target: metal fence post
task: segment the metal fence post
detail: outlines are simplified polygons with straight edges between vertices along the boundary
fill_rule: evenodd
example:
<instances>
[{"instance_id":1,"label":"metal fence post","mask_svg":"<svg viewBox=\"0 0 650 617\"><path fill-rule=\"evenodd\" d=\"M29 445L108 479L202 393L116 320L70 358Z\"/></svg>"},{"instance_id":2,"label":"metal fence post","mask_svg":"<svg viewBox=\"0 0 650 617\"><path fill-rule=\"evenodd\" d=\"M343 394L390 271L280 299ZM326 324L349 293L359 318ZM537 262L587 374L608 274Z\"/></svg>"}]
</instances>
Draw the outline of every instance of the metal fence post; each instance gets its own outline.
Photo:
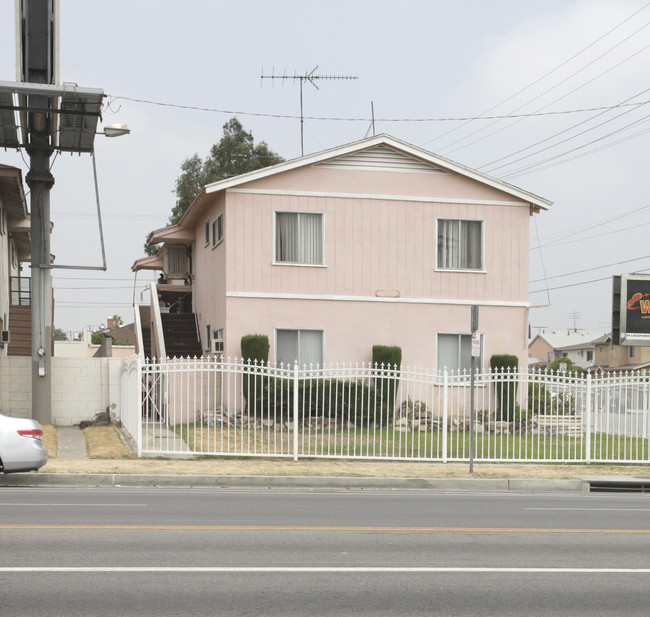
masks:
<instances>
[{"instance_id":1,"label":"metal fence post","mask_svg":"<svg viewBox=\"0 0 650 617\"><path fill-rule=\"evenodd\" d=\"M136 361L137 370L136 371L136 388L133 388L136 397L134 402L129 405L129 413L133 413L134 410L137 410L137 454L138 458L142 458L142 452L143 430L142 424L143 410L142 408L145 400L147 400L148 393L146 390L147 386L147 382L143 381L143 358L138 354ZM143 398L142 392L143 386L145 389L145 397Z\"/></svg>"},{"instance_id":2,"label":"metal fence post","mask_svg":"<svg viewBox=\"0 0 650 617\"><path fill-rule=\"evenodd\" d=\"M591 463L591 407L591 401L592 376L590 372L587 373L586 391L587 389L585 410L586 416L586 424L585 431L586 429L585 449L586 447L585 458L587 463Z\"/></svg>"},{"instance_id":3,"label":"metal fence post","mask_svg":"<svg viewBox=\"0 0 650 617\"><path fill-rule=\"evenodd\" d=\"M298 460L298 446L299 442L298 435L298 408L299 404L298 393L298 363L294 362L294 373L293 380L294 384L293 393L293 445L294 453L293 460L297 462Z\"/></svg>"},{"instance_id":4,"label":"metal fence post","mask_svg":"<svg viewBox=\"0 0 650 617\"><path fill-rule=\"evenodd\" d=\"M442 434L442 462L447 464L448 460L447 450L448 446L448 373L447 369L445 367L443 375L443 411Z\"/></svg>"}]
</instances>

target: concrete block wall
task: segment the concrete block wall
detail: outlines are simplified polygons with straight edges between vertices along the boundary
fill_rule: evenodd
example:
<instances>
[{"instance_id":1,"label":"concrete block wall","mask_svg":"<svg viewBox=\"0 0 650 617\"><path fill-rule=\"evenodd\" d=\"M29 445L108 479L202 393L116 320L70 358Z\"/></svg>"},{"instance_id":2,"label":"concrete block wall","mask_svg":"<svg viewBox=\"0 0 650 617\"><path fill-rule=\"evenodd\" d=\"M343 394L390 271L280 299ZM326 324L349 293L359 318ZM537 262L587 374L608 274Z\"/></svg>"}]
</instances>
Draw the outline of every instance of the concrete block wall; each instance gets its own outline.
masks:
<instances>
[{"instance_id":1,"label":"concrete block wall","mask_svg":"<svg viewBox=\"0 0 650 617\"><path fill-rule=\"evenodd\" d=\"M65 426L77 424L83 420L91 420L98 413L110 408L111 412L120 418L120 358L64 358L54 357L51 364L52 378L52 420L54 424ZM26 357L5 357L0 360L0 410L11 415L22 417L31 417L31 359Z\"/></svg>"}]
</instances>

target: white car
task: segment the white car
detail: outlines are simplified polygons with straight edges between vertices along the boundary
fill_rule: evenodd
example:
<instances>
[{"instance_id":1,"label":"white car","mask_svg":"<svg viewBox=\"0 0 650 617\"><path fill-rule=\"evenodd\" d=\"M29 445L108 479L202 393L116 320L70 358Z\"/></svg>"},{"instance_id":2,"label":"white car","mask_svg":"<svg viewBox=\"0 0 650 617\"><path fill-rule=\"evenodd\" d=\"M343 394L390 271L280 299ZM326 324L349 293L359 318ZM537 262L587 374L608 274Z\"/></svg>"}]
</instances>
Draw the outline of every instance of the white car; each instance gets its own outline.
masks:
<instances>
[{"instance_id":1,"label":"white car","mask_svg":"<svg viewBox=\"0 0 650 617\"><path fill-rule=\"evenodd\" d=\"M42 426L35 420L23 418L15 418L0 413L0 472L9 473L37 470L47 462L49 452L42 446L43 434Z\"/></svg>"}]
</instances>

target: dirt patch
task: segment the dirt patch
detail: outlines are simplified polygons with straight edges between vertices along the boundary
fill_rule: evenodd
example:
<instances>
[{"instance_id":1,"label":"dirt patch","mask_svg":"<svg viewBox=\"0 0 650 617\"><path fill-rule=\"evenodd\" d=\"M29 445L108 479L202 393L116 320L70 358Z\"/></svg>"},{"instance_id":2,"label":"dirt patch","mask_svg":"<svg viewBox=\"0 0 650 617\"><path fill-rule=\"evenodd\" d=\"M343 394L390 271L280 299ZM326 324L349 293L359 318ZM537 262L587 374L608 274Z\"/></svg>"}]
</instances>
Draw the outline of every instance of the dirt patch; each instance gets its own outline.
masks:
<instances>
[{"instance_id":1,"label":"dirt patch","mask_svg":"<svg viewBox=\"0 0 650 617\"><path fill-rule=\"evenodd\" d=\"M55 426L50 424L45 424L47 425L42 425L43 433L43 445L48 451L48 458L52 459L57 457L58 440L57 437L57 430Z\"/></svg>"},{"instance_id":2,"label":"dirt patch","mask_svg":"<svg viewBox=\"0 0 650 617\"><path fill-rule=\"evenodd\" d=\"M90 459L114 459L133 458L121 438L117 429L113 426L87 426L83 431L86 441L88 455Z\"/></svg>"}]
</instances>

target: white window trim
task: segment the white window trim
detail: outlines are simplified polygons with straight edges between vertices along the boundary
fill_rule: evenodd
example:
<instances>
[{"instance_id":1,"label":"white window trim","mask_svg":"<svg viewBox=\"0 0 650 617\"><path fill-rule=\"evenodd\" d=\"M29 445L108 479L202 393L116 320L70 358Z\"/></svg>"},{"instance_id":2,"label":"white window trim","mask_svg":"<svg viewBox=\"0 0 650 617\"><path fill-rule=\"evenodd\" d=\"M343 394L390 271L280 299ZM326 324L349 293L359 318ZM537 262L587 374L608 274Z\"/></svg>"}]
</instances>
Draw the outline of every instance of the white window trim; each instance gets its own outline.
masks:
<instances>
[{"instance_id":1,"label":"white window trim","mask_svg":"<svg viewBox=\"0 0 650 617\"><path fill-rule=\"evenodd\" d=\"M443 331L439 332L436 332L436 371L441 374L445 369L450 373L458 374L461 370L460 367L452 368L442 366L438 366L438 343L439 345L438 337L442 335L451 335L460 337L463 336L467 336L471 338L471 332L450 332ZM480 356L475 368L482 372L485 359L484 356L484 348L485 334L479 332L480 342ZM469 372L467 376L469 379Z\"/></svg>"},{"instance_id":2,"label":"white window trim","mask_svg":"<svg viewBox=\"0 0 650 617\"><path fill-rule=\"evenodd\" d=\"M206 222L205 220L204 229L204 247L206 247L210 244L211 228L211 224L209 218Z\"/></svg>"},{"instance_id":3,"label":"white window trim","mask_svg":"<svg viewBox=\"0 0 650 617\"><path fill-rule=\"evenodd\" d=\"M273 266L305 267L312 268L326 268L326 246L325 242L326 214L323 212L308 211L300 210L274 210L273 217L273 243L272 248L273 252L272 261ZM283 213L294 214L317 214L322 217L321 232L322 260L322 264L308 264L297 262L289 262L277 261L276 257L277 253L276 240L277 242L277 214L285 214Z\"/></svg>"},{"instance_id":4,"label":"white window trim","mask_svg":"<svg viewBox=\"0 0 650 617\"><path fill-rule=\"evenodd\" d=\"M440 272L457 272L483 274L487 274L487 271L485 267L485 221L482 219L439 217L436 218L435 241L435 253L436 265L433 271ZM438 263L438 246L439 224L440 220L451 221L456 221L477 222L481 224L481 268L476 269L458 268L445 268Z\"/></svg>"},{"instance_id":5,"label":"white window trim","mask_svg":"<svg viewBox=\"0 0 650 617\"><path fill-rule=\"evenodd\" d=\"M216 247L222 242L224 238L223 219L223 213L219 213L212 223L211 227L212 243L212 248ZM221 226L221 230L220 237L217 236L219 226Z\"/></svg>"}]
</instances>

